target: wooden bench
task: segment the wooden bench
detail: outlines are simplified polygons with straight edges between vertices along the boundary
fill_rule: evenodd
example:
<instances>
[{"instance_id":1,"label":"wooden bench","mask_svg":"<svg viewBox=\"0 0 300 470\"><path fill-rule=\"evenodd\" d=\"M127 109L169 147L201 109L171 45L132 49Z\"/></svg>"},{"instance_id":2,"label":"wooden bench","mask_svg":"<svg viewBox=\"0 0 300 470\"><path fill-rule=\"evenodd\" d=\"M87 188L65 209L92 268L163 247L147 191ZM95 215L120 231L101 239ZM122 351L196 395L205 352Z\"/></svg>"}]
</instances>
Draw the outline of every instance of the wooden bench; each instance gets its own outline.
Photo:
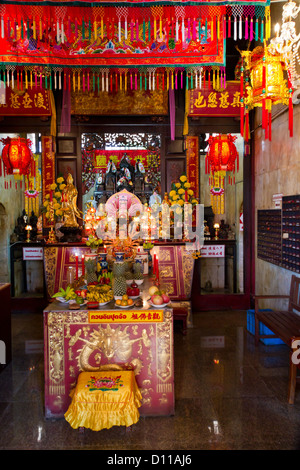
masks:
<instances>
[{"instance_id":1,"label":"wooden bench","mask_svg":"<svg viewBox=\"0 0 300 470\"><path fill-rule=\"evenodd\" d=\"M300 278L293 275L291 279L290 291L289 295L254 295L255 305L255 344L258 345L260 337L261 338L279 337L290 349L289 377L288 390L288 403L293 405L294 401L297 378L297 370L298 364L293 362L292 358L293 354L297 349L298 344L293 342L300 340ZM289 299L287 310L263 311L259 311L259 300L264 299L285 299L283 298ZM259 322L261 322L275 334L273 335L259 334Z\"/></svg>"}]
</instances>

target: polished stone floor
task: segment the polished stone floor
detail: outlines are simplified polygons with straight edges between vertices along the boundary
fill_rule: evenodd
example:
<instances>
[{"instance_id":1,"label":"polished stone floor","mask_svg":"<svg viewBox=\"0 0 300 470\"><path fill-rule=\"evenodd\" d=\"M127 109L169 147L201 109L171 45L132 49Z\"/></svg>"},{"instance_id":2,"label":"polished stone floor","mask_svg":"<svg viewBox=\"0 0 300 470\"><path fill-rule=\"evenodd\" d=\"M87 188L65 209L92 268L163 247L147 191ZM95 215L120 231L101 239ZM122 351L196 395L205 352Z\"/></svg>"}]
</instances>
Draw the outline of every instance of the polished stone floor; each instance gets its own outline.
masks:
<instances>
[{"instance_id":1,"label":"polished stone floor","mask_svg":"<svg viewBox=\"0 0 300 470\"><path fill-rule=\"evenodd\" d=\"M87 430L82 434L77 430L73 430L65 420L45 420L43 406L43 345L42 314L15 313L12 317L13 339L13 361L0 373L0 450L152 450L300 450L300 389L293 406L286 404L289 353L285 345L267 346L261 344L255 349L253 336L247 332L246 311L199 312L193 314L193 328L189 328L186 337L181 334L180 325L175 324L175 415L171 417L142 418L128 432L123 428L116 427L98 432Z\"/></svg>"}]
</instances>

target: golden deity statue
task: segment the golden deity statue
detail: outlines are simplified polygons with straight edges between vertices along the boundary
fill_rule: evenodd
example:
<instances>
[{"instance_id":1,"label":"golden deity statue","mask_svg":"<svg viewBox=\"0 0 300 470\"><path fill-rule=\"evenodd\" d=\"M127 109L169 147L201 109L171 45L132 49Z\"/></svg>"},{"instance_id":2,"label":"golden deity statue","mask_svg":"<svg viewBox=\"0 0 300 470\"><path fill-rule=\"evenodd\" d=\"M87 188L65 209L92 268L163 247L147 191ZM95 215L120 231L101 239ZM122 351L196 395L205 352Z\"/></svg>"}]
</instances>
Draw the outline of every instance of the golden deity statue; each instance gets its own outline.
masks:
<instances>
[{"instance_id":1,"label":"golden deity statue","mask_svg":"<svg viewBox=\"0 0 300 470\"><path fill-rule=\"evenodd\" d=\"M78 192L76 188L73 183L73 178L70 172L67 176L66 182L67 182L66 186L63 190L63 202L62 206L64 214L63 216L64 220L64 227L79 227L79 225L76 218L81 216L80 212L77 206L77 200Z\"/></svg>"}]
</instances>

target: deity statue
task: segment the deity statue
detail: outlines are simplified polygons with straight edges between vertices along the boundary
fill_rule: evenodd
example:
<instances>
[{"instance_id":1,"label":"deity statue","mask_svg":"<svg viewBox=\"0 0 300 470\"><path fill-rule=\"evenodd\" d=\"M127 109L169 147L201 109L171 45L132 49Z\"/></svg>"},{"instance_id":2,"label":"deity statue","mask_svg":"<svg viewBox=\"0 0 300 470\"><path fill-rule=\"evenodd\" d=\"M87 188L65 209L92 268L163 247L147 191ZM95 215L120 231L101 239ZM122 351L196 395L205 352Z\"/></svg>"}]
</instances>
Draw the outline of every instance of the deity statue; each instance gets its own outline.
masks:
<instances>
[{"instance_id":1,"label":"deity statue","mask_svg":"<svg viewBox=\"0 0 300 470\"><path fill-rule=\"evenodd\" d=\"M149 205L152 206L156 204L161 204L161 197L156 191L156 189L150 197L149 201Z\"/></svg>"},{"instance_id":2,"label":"deity statue","mask_svg":"<svg viewBox=\"0 0 300 470\"><path fill-rule=\"evenodd\" d=\"M140 160L139 158L138 158L135 165L135 189L140 192L143 191L144 187L144 178L145 170L144 166Z\"/></svg>"},{"instance_id":3,"label":"deity statue","mask_svg":"<svg viewBox=\"0 0 300 470\"><path fill-rule=\"evenodd\" d=\"M67 182L66 186L63 190L63 203L62 205L64 213L64 227L79 227L79 224L77 222L76 217L81 217L80 212L77 206L77 200L78 192L76 188L73 183L73 178L70 172L67 176L66 181Z\"/></svg>"},{"instance_id":4,"label":"deity statue","mask_svg":"<svg viewBox=\"0 0 300 470\"><path fill-rule=\"evenodd\" d=\"M128 168L127 167L123 167L121 170L120 174L120 178L117 183L117 184L118 187L123 186L121 187L128 185L132 185L131 176L131 174Z\"/></svg>"},{"instance_id":5,"label":"deity statue","mask_svg":"<svg viewBox=\"0 0 300 470\"><path fill-rule=\"evenodd\" d=\"M124 154L121 159L119 167L120 167L120 171L121 171L126 168L127 169L129 170L131 178L129 179L133 179L134 169L130 161L129 155L128 157L127 153L124 153Z\"/></svg>"},{"instance_id":6,"label":"deity statue","mask_svg":"<svg viewBox=\"0 0 300 470\"><path fill-rule=\"evenodd\" d=\"M143 164L142 163L139 158L138 158L135 165L135 174L137 175L142 174L142 176L145 172L145 169Z\"/></svg>"},{"instance_id":7,"label":"deity statue","mask_svg":"<svg viewBox=\"0 0 300 470\"><path fill-rule=\"evenodd\" d=\"M115 189L116 177L117 170L114 162L110 159L107 165L105 179L106 189L110 190L114 190Z\"/></svg>"}]
</instances>

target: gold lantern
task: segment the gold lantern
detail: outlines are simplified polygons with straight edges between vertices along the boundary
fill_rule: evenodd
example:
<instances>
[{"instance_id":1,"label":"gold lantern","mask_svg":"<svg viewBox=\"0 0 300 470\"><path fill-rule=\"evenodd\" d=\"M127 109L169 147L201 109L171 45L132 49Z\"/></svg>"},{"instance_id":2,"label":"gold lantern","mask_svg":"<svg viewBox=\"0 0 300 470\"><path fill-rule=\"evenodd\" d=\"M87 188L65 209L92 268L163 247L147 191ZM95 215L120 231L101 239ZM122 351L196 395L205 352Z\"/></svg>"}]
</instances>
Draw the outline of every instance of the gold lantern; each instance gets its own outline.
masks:
<instances>
[{"instance_id":1,"label":"gold lantern","mask_svg":"<svg viewBox=\"0 0 300 470\"><path fill-rule=\"evenodd\" d=\"M265 131L265 137L271 139L271 114L273 105L281 103L290 107L290 120L289 127L291 137L293 132L292 113L292 88L287 85L287 79L285 78L286 66L282 56L274 48L271 43L268 47L257 46L253 51L241 51L241 55L244 63L245 76L241 73L241 78L244 82L245 93L242 98L242 103L245 113L245 129L244 122L241 122L241 132L244 136L245 140L248 141L249 135L249 111L257 107L262 107L262 127Z\"/></svg>"}]
</instances>

